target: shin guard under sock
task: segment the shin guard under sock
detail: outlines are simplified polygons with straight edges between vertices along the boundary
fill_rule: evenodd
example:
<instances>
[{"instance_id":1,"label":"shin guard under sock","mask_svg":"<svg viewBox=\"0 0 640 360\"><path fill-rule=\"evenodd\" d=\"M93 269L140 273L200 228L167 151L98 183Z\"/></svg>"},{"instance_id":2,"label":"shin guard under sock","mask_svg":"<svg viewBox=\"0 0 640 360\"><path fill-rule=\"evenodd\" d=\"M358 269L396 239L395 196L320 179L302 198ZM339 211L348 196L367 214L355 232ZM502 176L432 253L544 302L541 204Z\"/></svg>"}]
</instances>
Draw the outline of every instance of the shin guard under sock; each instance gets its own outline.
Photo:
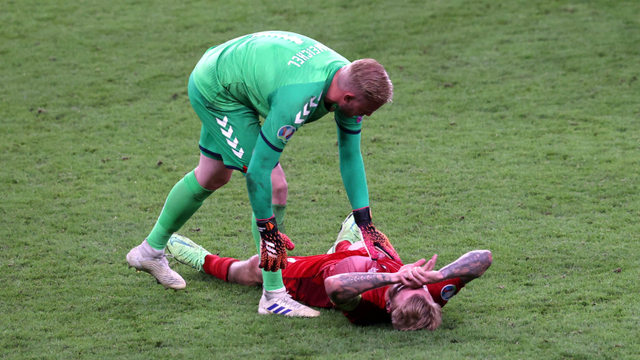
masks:
<instances>
[{"instance_id":1,"label":"shin guard under sock","mask_svg":"<svg viewBox=\"0 0 640 360\"><path fill-rule=\"evenodd\" d=\"M200 207L206 198L211 195L213 191L202 188L197 181L193 170L183 178L173 187L168 196L162 211L153 229L147 238L147 242L154 248L158 250L163 250L172 234L180 229L186 222Z\"/></svg>"}]
</instances>

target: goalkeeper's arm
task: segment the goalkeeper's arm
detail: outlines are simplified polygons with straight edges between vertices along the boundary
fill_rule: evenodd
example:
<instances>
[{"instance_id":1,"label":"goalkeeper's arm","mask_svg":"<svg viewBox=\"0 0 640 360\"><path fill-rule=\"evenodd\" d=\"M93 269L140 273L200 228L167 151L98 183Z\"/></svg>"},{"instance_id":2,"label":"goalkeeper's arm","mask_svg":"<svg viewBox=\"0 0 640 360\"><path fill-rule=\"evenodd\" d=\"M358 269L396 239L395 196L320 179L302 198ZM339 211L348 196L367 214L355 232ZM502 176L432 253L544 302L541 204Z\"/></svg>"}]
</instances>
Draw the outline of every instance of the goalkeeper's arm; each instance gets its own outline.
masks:
<instances>
[{"instance_id":1,"label":"goalkeeper's arm","mask_svg":"<svg viewBox=\"0 0 640 360\"><path fill-rule=\"evenodd\" d=\"M340 172L347 195L353 209L357 209L369 206L369 197L365 170L360 148L361 136L359 132L356 134L347 133L338 126L337 127L339 152Z\"/></svg>"}]
</instances>

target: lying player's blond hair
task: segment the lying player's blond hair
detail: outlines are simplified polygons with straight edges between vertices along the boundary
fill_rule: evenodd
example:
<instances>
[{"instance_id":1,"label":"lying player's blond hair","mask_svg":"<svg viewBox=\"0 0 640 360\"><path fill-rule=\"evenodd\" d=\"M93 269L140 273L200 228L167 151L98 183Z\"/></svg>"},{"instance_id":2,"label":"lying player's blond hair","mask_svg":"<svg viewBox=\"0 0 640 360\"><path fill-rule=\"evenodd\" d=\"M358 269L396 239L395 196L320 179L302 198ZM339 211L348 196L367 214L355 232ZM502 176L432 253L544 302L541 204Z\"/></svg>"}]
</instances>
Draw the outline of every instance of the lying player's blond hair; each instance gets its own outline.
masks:
<instances>
[{"instance_id":1,"label":"lying player's blond hair","mask_svg":"<svg viewBox=\"0 0 640 360\"><path fill-rule=\"evenodd\" d=\"M416 294L407 299L403 304L399 306L392 312L391 316L393 327L398 330L407 331L418 330L424 328L430 331L433 331L442 324L441 306L432 302L427 302L425 298Z\"/></svg>"},{"instance_id":2,"label":"lying player's blond hair","mask_svg":"<svg viewBox=\"0 0 640 360\"><path fill-rule=\"evenodd\" d=\"M345 68L347 75L347 87L365 96L367 100L378 104L382 104L392 102L393 92L393 85L390 80L388 75L383 66L373 59L361 59L353 62Z\"/></svg>"}]
</instances>

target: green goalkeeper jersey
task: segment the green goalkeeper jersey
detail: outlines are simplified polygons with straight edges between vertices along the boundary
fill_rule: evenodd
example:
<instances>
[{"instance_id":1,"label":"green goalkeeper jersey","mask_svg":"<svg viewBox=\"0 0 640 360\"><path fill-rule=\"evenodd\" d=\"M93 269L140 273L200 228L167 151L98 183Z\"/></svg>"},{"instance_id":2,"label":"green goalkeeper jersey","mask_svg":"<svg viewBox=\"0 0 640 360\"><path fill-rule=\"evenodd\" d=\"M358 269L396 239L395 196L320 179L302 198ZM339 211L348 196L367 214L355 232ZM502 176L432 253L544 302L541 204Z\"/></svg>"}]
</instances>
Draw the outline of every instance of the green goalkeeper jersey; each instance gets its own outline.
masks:
<instances>
[{"instance_id":1,"label":"green goalkeeper jersey","mask_svg":"<svg viewBox=\"0 0 640 360\"><path fill-rule=\"evenodd\" d=\"M249 107L266 119L262 131L263 136L281 151L292 133L284 133L278 131L284 126L289 125L297 129L304 124L315 121L329 113L324 104L324 98L335 73L350 62L328 47L310 38L293 33L276 31L269 31L242 36L208 50L196 66L193 73L196 86L209 101L215 104L222 110L232 110L241 106ZM338 108L335 112L335 118L339 126L347 132L359 132L361 127L361 119L344 117Z\"/></svg>"}]
</instances>

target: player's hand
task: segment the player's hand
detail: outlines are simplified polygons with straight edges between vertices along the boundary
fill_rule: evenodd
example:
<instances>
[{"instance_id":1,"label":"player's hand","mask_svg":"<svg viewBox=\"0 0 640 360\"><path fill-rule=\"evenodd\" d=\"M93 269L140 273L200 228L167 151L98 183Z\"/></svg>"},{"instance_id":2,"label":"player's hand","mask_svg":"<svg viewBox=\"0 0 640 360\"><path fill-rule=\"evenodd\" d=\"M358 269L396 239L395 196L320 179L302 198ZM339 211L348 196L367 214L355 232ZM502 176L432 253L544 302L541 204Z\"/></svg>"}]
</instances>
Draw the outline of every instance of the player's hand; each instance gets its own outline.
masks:
<instances>
[{"instance_id":1,"label":"player's hand","mask_svg":"<svg viewBox=\"0 0 640 360\"><path fill-rule=\"evenodd\" d=\"M260 233L261 239L260 253L261 259L259 267L268 271L274 272L286 268L287 262L287 250L293 250L295 246L293 242L284 234L278 231L274 215L270 218L265 220L256 220L257 226Z\"/></svg>"},{"instance_id":2,"label":"player's hand","mask_svg":"<svg viewBox=\"0 0 640 360\"><path fill-rule=\"evenodd\" d=\"M376 260L379 258L380 252L392 259L400 261L401 259L388 239L383 233L376 229L371 220L371 214L369 206L353 211L354 219L360 230L365 247L371 259Z\"/></svg>"},{"instance_id":3,"label":"player's hand","mask_svg":"<svg viewBox=\"0 0 640 360\"><path fill-rule=\"evenodd\" d=\"M439 271L433 271L437 260L437 255L433 255L429 261L422 259L413 264L405 265L398 270L398 279L397 281L408 287L417 288L426 285L438 282L442 280L442 276Z\"/></svg>"}]
</instances>

